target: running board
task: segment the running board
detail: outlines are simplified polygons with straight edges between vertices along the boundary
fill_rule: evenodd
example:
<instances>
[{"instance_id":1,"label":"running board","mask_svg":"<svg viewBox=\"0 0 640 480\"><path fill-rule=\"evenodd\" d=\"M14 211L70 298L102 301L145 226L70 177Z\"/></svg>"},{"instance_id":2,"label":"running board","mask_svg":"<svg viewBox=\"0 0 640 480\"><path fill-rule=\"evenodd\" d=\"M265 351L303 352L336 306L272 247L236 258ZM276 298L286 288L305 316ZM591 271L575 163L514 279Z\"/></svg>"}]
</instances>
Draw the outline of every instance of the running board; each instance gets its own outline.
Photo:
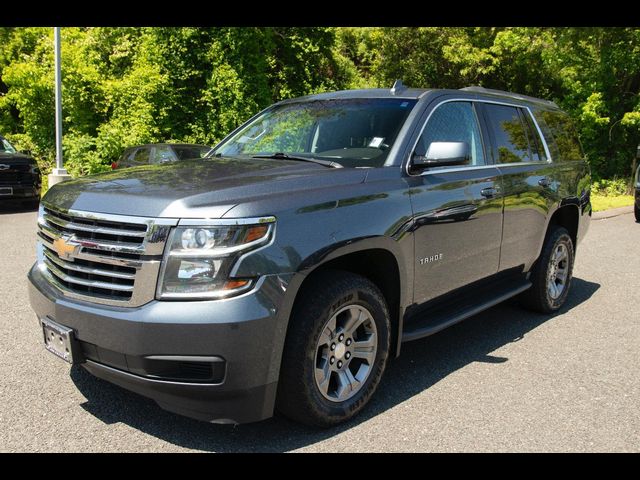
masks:
<instances>
[{"instance_id":1,"label":"running board","mask_svg":"<svg viewBox=\"0 0 640 480\"><path fill-rule=\"evenodd\" d=\"M422 315L404 326L402 342L416 340L436 333L446 328L481 312L506 300L526 290L532 286L531 281L522 279L515 284L505 285L498 287L494 286L477 292L473 297L465 296L443 306L438 306L430 310L425 310ZM482 298L482 302L478 302L478 298Z\"/></svg>"}]
</instances>

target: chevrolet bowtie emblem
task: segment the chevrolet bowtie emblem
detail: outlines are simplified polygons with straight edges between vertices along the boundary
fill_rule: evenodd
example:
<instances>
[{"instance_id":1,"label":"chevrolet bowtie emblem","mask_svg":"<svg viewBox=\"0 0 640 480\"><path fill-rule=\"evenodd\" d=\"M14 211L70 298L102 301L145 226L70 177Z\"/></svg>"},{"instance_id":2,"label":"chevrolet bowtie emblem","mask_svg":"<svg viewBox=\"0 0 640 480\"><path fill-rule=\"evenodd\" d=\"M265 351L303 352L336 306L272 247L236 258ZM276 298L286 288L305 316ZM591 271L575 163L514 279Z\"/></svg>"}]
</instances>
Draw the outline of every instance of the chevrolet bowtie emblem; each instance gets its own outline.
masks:
<instances>
[{"instance_id":1,"label":"chevrolet bowtie emblem","mask_svg":"<svg viewBox=\"0 0 640 480\"><path fill-rule=\"evenodd\" d=\"M75 252L75 247L73 244L69 244L65 238L59 237L53 241L53 246L54 250L58 253L59 257L63 259L69 259L71 255Z\"/></svg>"}]
</instances>

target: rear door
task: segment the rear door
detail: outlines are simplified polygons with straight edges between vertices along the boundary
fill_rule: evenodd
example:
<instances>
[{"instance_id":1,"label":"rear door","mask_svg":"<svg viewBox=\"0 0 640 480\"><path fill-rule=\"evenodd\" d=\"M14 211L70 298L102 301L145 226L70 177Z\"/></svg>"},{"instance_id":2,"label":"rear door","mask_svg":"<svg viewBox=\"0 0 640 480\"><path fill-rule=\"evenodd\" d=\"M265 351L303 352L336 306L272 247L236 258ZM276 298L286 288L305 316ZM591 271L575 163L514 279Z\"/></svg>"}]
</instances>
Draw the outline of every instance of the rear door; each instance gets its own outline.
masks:
<instances>
[{"instance_id":1,"label":"rear door","mask_svg":"<svg viewBox=\"0 0 640 480\"><path fill-rule=\"evenodd\" d=\"M481 108L491 144L491 155L500 172L501 189L504 197L504 211L499 271L521 266L528 268L538 256L541 232L545 232L546 222L549 212L557 198L557 187L553 179L553 168L548 159L548 152L545 148L528 108L516 105L493 103L481 103Z\"/></svg>"},{"instance_id":2,"label":"rear door","mask_svg":"<svg viewBox=\"0 0 640 480\"><path fill-rule=\"evenodd\" d=\"M469 144L472 159L468 165L430 168L408 178L410 197L414 214L414 231L416 264L415 271L415 303L420 304L453 290L496 273L498 269L502 223L502 201L496 184L499 180L499 173L485 150L476 111L472 101L453 100L438 103L428 115L428 119L413 151L424 154L432 142L465 142Z\"/></svg>"}]
</instances>

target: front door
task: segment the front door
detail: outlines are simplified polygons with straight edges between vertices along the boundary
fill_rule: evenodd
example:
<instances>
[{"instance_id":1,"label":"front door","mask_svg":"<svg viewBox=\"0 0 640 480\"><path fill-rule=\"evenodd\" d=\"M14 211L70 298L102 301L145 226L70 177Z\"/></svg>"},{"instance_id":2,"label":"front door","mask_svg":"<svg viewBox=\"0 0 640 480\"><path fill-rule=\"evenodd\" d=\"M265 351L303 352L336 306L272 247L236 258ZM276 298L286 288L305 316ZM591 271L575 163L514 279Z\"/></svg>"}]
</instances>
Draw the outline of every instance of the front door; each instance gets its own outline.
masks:
<instances>
[{"instance_id":1,"label":"front door","mask_svg":"<svg viewBox=\"0 0 640 480\"><path fill-rule=\"evenodd\" d=\"M415 149L418 154L424 155L431 142L467 142L471 153L470 163L466 165L430 168L408 178L414 218L415 257L414 303L420 304L455 289L497 273L499 264L503 205L499 185L499 170L491 165L485 150L474 104L468 101L450 101L436 106L429 117Z\"/></svg>"}]
</instances>

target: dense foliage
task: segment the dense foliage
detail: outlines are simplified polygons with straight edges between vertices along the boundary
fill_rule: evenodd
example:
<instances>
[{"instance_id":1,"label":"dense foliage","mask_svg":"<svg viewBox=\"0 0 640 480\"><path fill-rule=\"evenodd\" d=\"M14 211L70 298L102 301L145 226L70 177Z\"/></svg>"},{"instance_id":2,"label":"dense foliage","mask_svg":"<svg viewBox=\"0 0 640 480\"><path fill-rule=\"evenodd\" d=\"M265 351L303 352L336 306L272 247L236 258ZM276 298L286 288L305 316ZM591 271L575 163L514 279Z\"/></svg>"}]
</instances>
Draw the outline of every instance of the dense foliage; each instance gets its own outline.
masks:
<instances>
[{"instance_id":1,"label":"dense foliage","mask_svg":"<svg viewBox=\"0 0 640 480\"><path fill-rule=\"evenodd\" d=\"M640 140L640 28L495 28L481 27L377 28L116 28L97 27L62 29L64 142L65 163L74 176L107 169L127 145L163 141L183 141L213 144L250 115L279 99L328 90L376 86L389 87L396 77L415 87L458 88L474 84L553 99L576 120L581 139L596 178L629 177ZM0 28L0 131L22 149L31 149L46 169L54 162L53 30L49 28Z\"/></svg>"}]
</instances>

